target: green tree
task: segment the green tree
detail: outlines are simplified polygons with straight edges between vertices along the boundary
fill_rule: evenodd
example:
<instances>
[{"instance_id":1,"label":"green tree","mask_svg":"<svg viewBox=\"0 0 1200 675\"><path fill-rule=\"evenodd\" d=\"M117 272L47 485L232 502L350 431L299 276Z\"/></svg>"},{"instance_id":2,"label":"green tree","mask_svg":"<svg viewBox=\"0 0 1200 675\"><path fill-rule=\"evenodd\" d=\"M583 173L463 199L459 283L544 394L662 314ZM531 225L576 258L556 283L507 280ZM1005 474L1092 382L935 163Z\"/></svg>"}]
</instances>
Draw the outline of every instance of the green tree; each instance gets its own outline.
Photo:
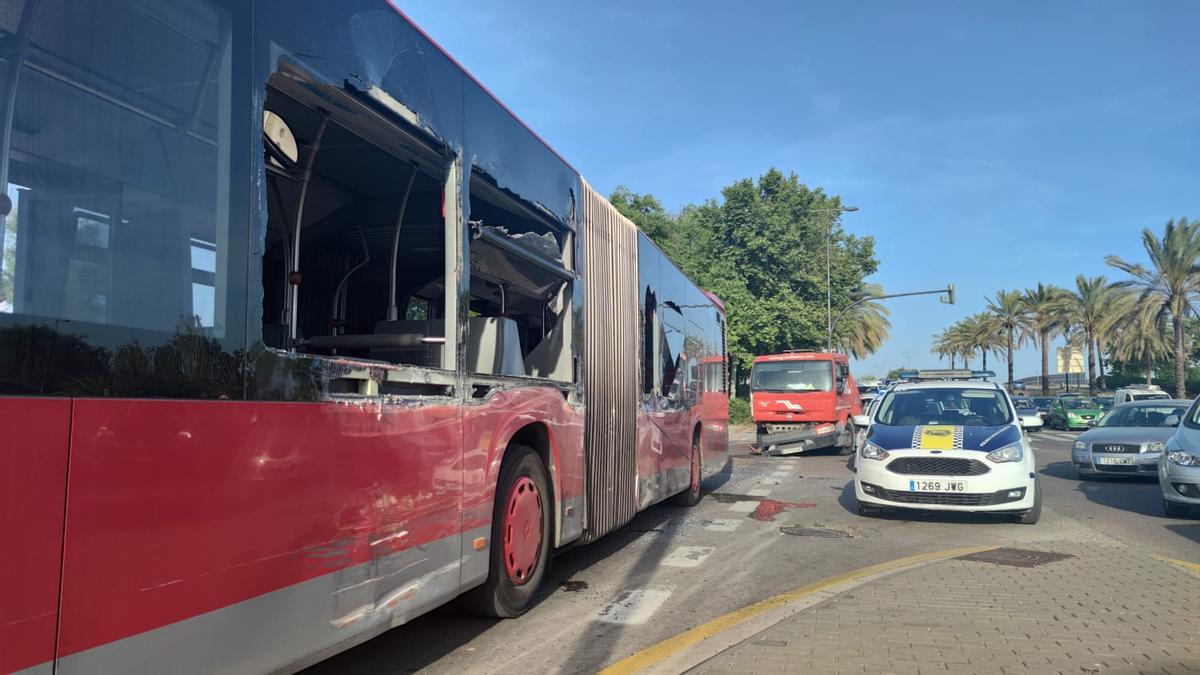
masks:
<instances>
[{"instance_id":1,"label":"green tree","mask_svg":"<svg viewBox=\"0 0 1200 675\"><path fill-rule=\"evenodd\" d=\"M889 336L890 324L888 317L891 313L882 303L868 300L852 307L845 313L837 327L835 342L839 349L857 358L861 359L876 351ZM884 295L883 288L875 284L866 284L864 288L864 297L872 297Z\"/></svg>"},{"instance_id":2,"label":"green tree","mask_svg":"<svg viewBox=\"0 0 1200 675\"><path fill-rule=\"evenodd\" d=\"M823 348L826 342L825 271L825 242L831 241L832 304L835 313L865 294L864 278L877 270L873 239L845 233L838 217L839 199L802 184L795 175L771 169L756 179L742 179L722 189L722 199L684 207L674 218L650 195L639 195L626 189L615 192L612 200L618 209L642 228L694 282L722 297L729 311L728 350L741 371L749 368L753 356L793 348ZM839 324L835 342L864 355L876 349L887 334L886 316L877 306L865 308L872 323L866 328L849 319Z\"/></svg>"},{"instance_id":3,"label":"green tree","mask_svg":"<svg viewBox=\"0 0 1200 675\"><path fill-rule=\"evenodd\" d=\"M1063 290L1053 285L1044 284L1039 282L1035 288L1026 289L1022 296L1028 311L1027 323L1032 336L1041 352L1041 372L1040 383L1042 396L1049 396L1049 362L1050 342L1054 334L1063 328L1062 316L1060 309Z\"/></svg>"},{"instance_id":4,"label":"green tree","mask_svg":"<svg viewBox=\"0 0 1200 675\"><path fill-rule=\"evenodd\" d=\"M1143 305L1139 303L1140 292L1123 293L1114 304L1114 313L1118 318L1114 327L1112 343L1113 358L1121 362L1137 362L1143 366L1147 384L1153 384L1154 362L1171 352L1171 341L1166 337L1170 331L1169 322L1165 314L1156 310L1153 304Z\"/></svg>"},{"instance_id":5,"label":"green tree","mask_svg":"<svg viewBox=\"0 0 1200 675\"><path fill-rule=\"evenodd\" d=\"M17 221L18 217L15 198L14 201L14 208L5 218L3 226L0 230L0 307L13 302L16 255Z\"/></svg>"},{"instance_id":6,"label":"green tree","mask_svg":"<svg viewBox=\"0 0 1200 675\"><path fill-rule=\"evenodd\" d=\"M1176 398L1185 398L1188 342L1185 326L1188 316L1195 315L1200 295L1200 221L1188 221L1186 217L1167 221L1161 239L1148 228L1142 231L1142 244L1150 260L1150 268L1114 255L1106 256L1106 263L1129 274L1134 279L1118 282L1121 286L1139 290L1139 302L1146 310L1172 322Z\"/></svg>"},{"instance_id":7,"label":"green tree","mask_svg":"<svg viewBox=\"0 0 1200 675\"><path fill-rule=\"evenodd\" d=\"M1022 293L1016 290L998 291L993 299L988 300L988 320L1002 333L1007 365L1007 383L1009 391L1013 391L1014 377L1014 366L1013 361L1014 349L1023 346L1029 334L1029 311Z\"/></svg>"},{"instance_id":8,"label":"green tree","mask_svg":"<svg viewBox=\"0 0 1200 675\"><path fill-rule=\"evenodd\" d=\"M1106 333L1113 319L1111 311L1113 302L1116 297L1114 288L1104 276L1087 277L1079 274L1076 278L1076 288L1063 294L1060 305L1065 320L1073 329L1086 348L1089 394L1094 396L1096 392L1096 359L1095 348L1097 336Z\"/></svg>"},{"instance_id":9,"label":"green tree","mask_svg":"<svg viewBox=\"0 0 1200 675\"><path fill-rule=\"evenodd\" d=\"M652 195L635 193L625 186L618 186L610 196L609 201L618 211L631 220L670 257L678 263L680 258L686 253L681 237L681 229L677 218L668 213L659 200Z\"/></svg>"}]
</instances>

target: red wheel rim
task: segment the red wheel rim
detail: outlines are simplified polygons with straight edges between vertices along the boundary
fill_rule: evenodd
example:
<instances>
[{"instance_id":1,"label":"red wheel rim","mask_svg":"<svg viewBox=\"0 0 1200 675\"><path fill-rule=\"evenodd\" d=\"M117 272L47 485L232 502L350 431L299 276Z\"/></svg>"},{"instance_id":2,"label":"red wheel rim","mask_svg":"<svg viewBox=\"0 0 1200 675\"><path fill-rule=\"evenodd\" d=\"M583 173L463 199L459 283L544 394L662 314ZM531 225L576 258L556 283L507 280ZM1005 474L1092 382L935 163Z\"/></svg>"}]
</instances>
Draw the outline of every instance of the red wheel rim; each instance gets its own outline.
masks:
<instances>
[{"instance_id":1,"label":"red wheel rim","mask_svg":"<svg viewBox=\"0 0 1200 675\"><path fill-rule=\"evenodd\" d=\"M503 555L507 575L513 584L519 586L528 582L534 574L540 555L543 522L542 501L537 485L528 477L522 475L511 488L507 499L502 523Z\"/></svg>"}]
</instances>

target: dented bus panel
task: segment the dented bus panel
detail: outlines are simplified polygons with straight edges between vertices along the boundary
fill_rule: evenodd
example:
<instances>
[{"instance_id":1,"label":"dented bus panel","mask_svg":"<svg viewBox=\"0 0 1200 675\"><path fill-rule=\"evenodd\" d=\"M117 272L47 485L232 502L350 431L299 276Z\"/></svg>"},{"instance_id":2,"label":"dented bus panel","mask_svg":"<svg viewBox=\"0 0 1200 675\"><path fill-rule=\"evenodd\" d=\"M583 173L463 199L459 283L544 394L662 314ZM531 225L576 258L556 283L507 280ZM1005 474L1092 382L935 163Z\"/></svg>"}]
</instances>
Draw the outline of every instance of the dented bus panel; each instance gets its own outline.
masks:
<instances>
[{"instance_id":1,"label":"dented bus panel","mask_svg":"<svg viewBox=\"0 0 1200 675\"><path fill-rule=\"evenodd\" d=\"M4 493L6 531L27 546L28 562L6 560L0 627L0 669L69 672L257 672L300 668L464 594L527 582L548 549L593 540L627 522L638 510L694 486L691 477L719 472L728 457L724 306L696 287L574 170L388 1L291 4L282 0L84 1L0 0L0 88L6 93L0 152L9 234L1 238L0 333L0 422L13 432L0 458L12 484ZM544 542L520 570L499 565L498 504L508 498L506 466L531 452L544 478Z\"/></svg>"}]
</instances>

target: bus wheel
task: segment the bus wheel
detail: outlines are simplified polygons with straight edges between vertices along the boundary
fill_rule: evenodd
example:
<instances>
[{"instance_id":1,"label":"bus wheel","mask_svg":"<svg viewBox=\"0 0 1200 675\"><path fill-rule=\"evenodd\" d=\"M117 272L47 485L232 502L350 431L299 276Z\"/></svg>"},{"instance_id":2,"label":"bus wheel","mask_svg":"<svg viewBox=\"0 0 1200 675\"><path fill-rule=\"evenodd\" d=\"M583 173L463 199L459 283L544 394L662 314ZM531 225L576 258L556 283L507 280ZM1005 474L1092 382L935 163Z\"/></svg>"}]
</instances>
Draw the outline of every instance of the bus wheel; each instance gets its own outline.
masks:
<instances>
[{"instance_id":1,"label":"bus wheel","mask_svg":"<svg viewBox=\"0 0 1200 675\"><path fill-rule=\"evenodd\" d=\"M672 497L672 504L679 506L692 507L699 503L701 496L701 449L700 434L698 430L694 435L690 456L690 479L688 488Z\"/></svg>"},{"instance_id":2,"label":"bus wheel","mask_svg":"<svg viewBox=\"0 0 1200 675\"><path fill-rule=\"evenodd\" d=\"M552 499L544 467L536 454L528 447L515 445L510 448L501 468L494 505L488 579L484 584L466 593L461 600L464 608L474 613L489 617L510 618L523 614L529 607L545 575L549 559Z\"/></svg>"}]
</instances>

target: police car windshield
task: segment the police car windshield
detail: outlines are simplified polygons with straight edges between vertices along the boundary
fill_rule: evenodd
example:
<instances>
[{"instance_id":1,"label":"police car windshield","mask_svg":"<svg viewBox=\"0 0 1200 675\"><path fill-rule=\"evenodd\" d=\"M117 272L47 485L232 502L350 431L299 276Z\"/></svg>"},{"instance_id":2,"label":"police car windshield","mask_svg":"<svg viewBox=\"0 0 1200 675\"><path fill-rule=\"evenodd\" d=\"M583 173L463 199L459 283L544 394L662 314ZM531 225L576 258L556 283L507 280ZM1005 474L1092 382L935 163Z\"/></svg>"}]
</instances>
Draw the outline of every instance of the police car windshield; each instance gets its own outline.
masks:
<instances>
[{"instance_id":1,"label":"police car windshield","mask_svg":"<svg viewBox=\"0 0 1200 675\"><path fill-rule=\"evenodd\" d=\"M798 392L821 391L827 392L832 390L833 384L832 362L827 360L816 360L812 361L784 361L756 363L753 367L751 382L751 389L757 391Z\"/></svg>"},{"instance_id":2,"label":"police car windshield","mask_svg":"<svg viewBox=\"0 0 1200 675\"><path fill-rule=\"evenodd\" d=\"M1096 424L1101 427L1145 427L1172 428L1177 426L1187 410L1187 406L1183 405L1165 406L1135 405L1116 407Z\"/></svg>"},{"instance_id":3,"label":"police car windshield","mask_svg":"<svg viewBox=\"0 0 1200 675\"><path fill-rule=\"evenodd\" d=\"M875 423L891 426L931 425L951 425L981 427L1009 424L1013 421L1012 412L1002 391L996 390L946 387L903 390L889 392L881 402Z\"/></svg>"}]
</instances>

